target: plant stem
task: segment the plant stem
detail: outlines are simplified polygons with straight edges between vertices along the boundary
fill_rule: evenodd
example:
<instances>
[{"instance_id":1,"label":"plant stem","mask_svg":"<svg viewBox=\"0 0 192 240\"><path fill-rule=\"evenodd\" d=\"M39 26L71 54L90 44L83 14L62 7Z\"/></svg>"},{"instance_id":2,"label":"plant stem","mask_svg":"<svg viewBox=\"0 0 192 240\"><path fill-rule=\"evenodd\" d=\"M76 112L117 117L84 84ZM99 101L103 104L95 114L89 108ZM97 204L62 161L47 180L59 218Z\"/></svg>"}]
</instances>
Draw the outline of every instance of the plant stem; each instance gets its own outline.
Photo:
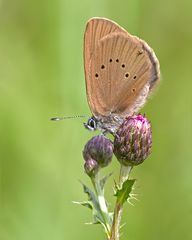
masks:
<instances>
[{"instance_id":1,"label":"plant stem","mask_svg":"<svg viewBox=\"0 0 192 240\"><path fill-rule=\"evenodd\" d=\"M92 177L92 183L94 187L96 194L98 198L99 206L100 206L101 214L105 222L105 229L108 237L108 239L111 234L111 227L109 215L108 210L104 196L104 192L102 188L101 188L99 176L97 173L96 175L93 179Z\"/></svg>"},{"instance_id":2,"label":"plant stem","mask_svg":"<svg viewBox=\"0 0 192 240\"><path fill-rule=\"evenodd\" d=\"M122 186L122 185L129 177L130 173L132 169L132 166L125 166L121 165L120 173L119 180L119 184L121 188Z\"/></svg>"},{"instance_id":3,"label":"plant stem","mask_svg":"<svg viewBox=\"0 0 192 240\"><path fill-rule=\"evenodd\" d=\"M123 206L119 201L116 201L116 203L114 211L113 221L111 231L111 235L110 240L119 240L119 234L121 218L122 214ZM129 175L132 168L132 166L125 166L121 165L119 181L119 187L121 188L125 180L126 181L129 177Z\"/></svg>"}]
</instances>

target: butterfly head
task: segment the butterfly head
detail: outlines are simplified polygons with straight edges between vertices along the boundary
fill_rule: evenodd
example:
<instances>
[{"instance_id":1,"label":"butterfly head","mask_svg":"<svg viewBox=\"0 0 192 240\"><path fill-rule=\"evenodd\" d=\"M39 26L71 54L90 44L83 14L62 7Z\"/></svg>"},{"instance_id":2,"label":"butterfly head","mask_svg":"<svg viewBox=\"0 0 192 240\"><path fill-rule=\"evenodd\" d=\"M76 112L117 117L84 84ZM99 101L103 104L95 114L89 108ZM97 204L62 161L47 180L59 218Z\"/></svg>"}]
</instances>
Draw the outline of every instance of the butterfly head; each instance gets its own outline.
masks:
<instances>
[{"instance_id":1,"label":"butterfly head","mask_svg":"<svg viewBox=\"0 0 192 240\"><path fill-rule=\"evenodd\" d=\"M104 134L110 133L110 134L114 135L120 125L122 124L124 117L120 116L118 116L115 114L110 114L107 116L101 116L97 117L93 116L92 117L88 119L87 123L84 123L85 128L91 131L99 130Z\"/></svg>"}]
</instances>

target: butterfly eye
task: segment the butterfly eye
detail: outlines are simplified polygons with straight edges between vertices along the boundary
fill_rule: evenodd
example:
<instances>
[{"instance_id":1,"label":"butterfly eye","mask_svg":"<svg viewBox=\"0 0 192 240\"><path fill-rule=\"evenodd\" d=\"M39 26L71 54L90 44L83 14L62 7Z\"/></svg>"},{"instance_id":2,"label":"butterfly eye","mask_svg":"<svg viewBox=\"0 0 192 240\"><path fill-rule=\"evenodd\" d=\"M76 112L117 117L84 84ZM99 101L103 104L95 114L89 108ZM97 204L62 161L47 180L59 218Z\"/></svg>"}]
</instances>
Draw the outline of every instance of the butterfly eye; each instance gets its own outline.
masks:
<instances>
[{"instance_id":1,"label":"butterfly eye","mask_svg":"<svg viewBox=\"0 0 192 240\"><path fill-rule=\"evenodd\" d=\"M96 128L96 123L94 119L90 118L88 121L88 124L91 129L95 130Z\"/></svg>"},{"instance_id":2,"label":"butterfly eye","mask_svg":"<svg viewBox=\"0 0 192 240\"><path fill-rule=\"evenodd\" d=\"M84 123L85 128L91 131L95 131L97 129L97 125L96 121L93 117L88 119L87 123Z\"/></svg>"}]
</instances>

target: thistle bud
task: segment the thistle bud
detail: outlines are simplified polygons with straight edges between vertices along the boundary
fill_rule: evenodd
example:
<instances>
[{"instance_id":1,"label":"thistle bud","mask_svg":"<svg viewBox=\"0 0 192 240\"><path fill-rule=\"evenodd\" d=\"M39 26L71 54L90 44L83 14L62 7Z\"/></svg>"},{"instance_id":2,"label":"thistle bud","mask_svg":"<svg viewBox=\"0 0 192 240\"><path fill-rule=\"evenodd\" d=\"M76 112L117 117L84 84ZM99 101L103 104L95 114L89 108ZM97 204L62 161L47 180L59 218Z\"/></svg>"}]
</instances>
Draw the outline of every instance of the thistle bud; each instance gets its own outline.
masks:
<instances>
[{"instance_id":1,"label":"thistle bud","mask_svg":"<svg viewBox=\"0 0 192 240\"><path fill-rule=\"evenodd\" d=\"M146 117L145 117L140 114L136 115L127 117L117 131L114 141L114 153L121 164L127 166L132 166L141 164L148 156L151 152L152 144L152 134L150 122L148 121Z\"/></svg>"},{"instance_id":2,"label":"thistle bud","mask_svg":"<svg viewBox=\"0 0 192 240\"><path fill-rule=\"evenodd\" d=\"M97 162L93 159L89 159L85 161L84 167L85 171L89 177L94 177L97 173L99 170L99 166Z\"/></svg>"},{"instance_id":3,"label":"thistle bud","mask_svg":"<svg viewBox=\"0 0 192 240\"><path fill-rule=\"evenodd\" d=\"M84 148L83 155L83 156L86 162L89 159L93 159L97 162L100 167L106 167L111 162L113 153L113 145L111 141L102 135L99 135L94 137L88 141Z\"/></svg>"}]
</instances>

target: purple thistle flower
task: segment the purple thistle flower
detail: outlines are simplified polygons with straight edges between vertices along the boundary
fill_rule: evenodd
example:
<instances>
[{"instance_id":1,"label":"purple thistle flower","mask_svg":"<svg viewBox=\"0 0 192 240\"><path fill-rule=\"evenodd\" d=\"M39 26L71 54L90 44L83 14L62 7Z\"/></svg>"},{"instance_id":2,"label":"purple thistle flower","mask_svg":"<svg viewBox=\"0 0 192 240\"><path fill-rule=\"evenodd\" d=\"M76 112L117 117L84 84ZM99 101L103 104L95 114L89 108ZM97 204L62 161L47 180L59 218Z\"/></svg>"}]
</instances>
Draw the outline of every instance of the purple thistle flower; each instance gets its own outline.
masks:
<instances>
[{"instance_id":1,"label":"purple thistle flower","mask_svg":"<svg viewBox=\"0 0 192 240\"><path fill-rule=\"evenodd\" d=\"M104 167L108 166L112 159L113 151L113 145L111 141L104 136L102 135L98 135L89 140L85 146L83 152L83 156L85 160L86 161L90 159L94 159L98 164L100 167Z\"/></svg>"},{"instance_id":2,"label":"purple thistle flower","mask_svg":"<svg viewBox=\"0 0 192 240\"><path fill-rule=\"evenodd\" d=\"M151 152L152 144L152 134L151 127L150 123L145 116L144 116L140 114L136 115L127 117L117 131L114 141L114 153L121 164L127 166L132 166L141 164L148 156Z\"/></svg>"}]
</instances>

